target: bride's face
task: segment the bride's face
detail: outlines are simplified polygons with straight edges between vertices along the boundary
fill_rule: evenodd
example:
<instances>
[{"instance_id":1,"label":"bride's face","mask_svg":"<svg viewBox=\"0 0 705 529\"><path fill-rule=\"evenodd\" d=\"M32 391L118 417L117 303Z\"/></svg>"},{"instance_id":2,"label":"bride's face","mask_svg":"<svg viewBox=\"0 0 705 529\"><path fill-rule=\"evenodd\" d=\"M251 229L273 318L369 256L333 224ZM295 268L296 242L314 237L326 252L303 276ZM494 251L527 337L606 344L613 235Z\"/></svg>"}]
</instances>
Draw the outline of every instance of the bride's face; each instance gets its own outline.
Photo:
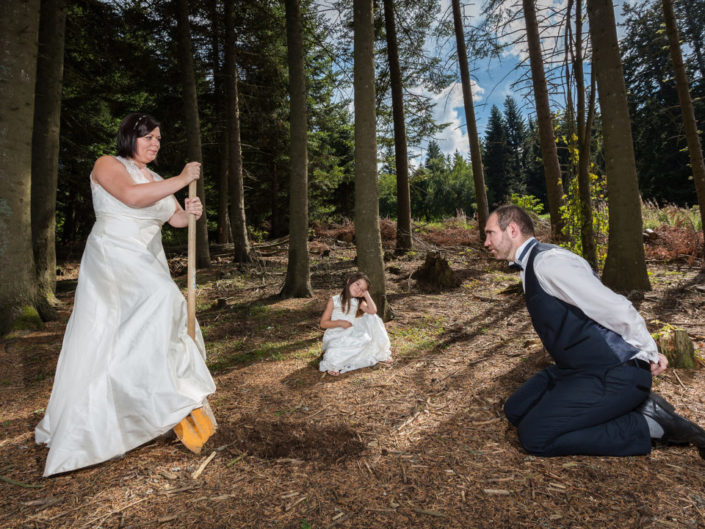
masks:
<instances>
[{"instance_id":1,"label":"bride's face","mask_svg":"<svg viewBox=\"0 0 705 529\"><path fill-rule=\"evenodd\" d=\"M349 285L349 290L351 297L359 298L363 297L368 288L367 282L363 279L359 279Z\"/></svg>"},{"instance_id":2,"label":"bride's face","mask_svg":"<svg viewBox=\"0 0 705 529\"><path fill-rule=\"evenodd\" d=\"M145 136L137 138L136 145L136 151L134 157L135 161L146 165L154 160L157 156L159 149L160 149L161 135L159 127L156 127Z\"/></svg>"}]
</instances>

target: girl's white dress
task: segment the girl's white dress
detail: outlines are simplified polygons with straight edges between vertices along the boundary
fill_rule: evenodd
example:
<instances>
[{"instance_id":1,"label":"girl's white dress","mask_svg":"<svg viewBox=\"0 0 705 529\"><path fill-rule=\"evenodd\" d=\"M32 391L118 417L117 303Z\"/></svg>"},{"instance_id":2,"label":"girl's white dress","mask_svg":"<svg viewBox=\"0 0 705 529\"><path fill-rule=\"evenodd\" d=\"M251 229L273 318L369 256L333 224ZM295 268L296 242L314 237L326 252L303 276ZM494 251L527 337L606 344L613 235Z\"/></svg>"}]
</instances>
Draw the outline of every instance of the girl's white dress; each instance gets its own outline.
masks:
<instances>
[{"instance_id":1,"label":"girl's white dress","mask_svg":"<svg viewBox=\"0 0 705 529\"><path fill-rule=\"evenodd\" d=\"M205 362L205 348L201 332L197 325L195 341L187 335L187 303L171 277L161 241L161 227L176 211L175 199L169 196L148 207L132 208L119 201L90 178L96 221L88 238L82 259L72 315L67 326L50 399L44 417L35 430L36 442L49 444L49 451L44 472L45 476L91 465L120 455L170 430L194 409L206 405L206 397L216 389ZM118 158L126 167L133 180L138 183L149 182L137 166L129 160ZM153 172L155 180L162 179Z\"/></svg>"},{"instance_id":2,"label":"girl's white dress","mask_svg":"<svg viewBox=\"0 0 705 529\"><path fill-rule=\"evenodd\" d=\"M322 347L324 354L323 358L319 364L319 371L337 371L341 373L357 369L371 366L381 361L385 361L391 358L390 341L381 318L375 314L364 314L356 319L355 315L359 304L358 298L351 298L349 312L343 312L340 294L332 297L333 303L333 309L330 320L346 320L352 323L352 327L347 328L337 327L327 329L324 333Z\"/></svg>"}]
</instances>

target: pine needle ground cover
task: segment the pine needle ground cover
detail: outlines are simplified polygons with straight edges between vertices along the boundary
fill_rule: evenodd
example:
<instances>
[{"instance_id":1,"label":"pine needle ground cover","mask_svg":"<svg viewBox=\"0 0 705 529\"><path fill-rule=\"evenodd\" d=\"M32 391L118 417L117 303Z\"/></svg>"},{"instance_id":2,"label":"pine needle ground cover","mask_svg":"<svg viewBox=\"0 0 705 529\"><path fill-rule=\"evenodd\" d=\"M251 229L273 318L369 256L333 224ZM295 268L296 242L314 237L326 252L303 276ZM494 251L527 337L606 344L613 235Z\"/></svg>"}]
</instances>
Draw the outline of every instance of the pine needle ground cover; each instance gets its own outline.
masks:
<instances>
[{"instance_id":1,"label":"pine needle ground cover","mask_svg":"<svg viewBox=\"0 0 705 529\"><path fill-rule=\"evenodd\" d=\"M444 247L417 229L415 253L387 261L388 297L396 317L387 324L395 362L332 377L317 371L322 332L317 325L328 297L340 291L344 277L354 270L354 247L329 230L320 240L332 249L327 256L312 256L313 298L281 300L278 296L285 274L286 246L247 269L237 269L230 261L228 247L213 251L213 268L198 274L198 316L208 347L208 361L219 389L210 400L220 426L200 457L190 453L171 437L157 439L113 461L49 479L41 477L47 449L34 445L33 430L41 418L51 390L56 363L75 288L78 262L62 262L59 295L64 304L60 319L38 331L24 330L0 344L0 527L207 528L466 528L470 527L621 528L705 527L705 463L691 447L656 448L649 456L621 458L579 456L544 459L526 455L501 412L504 401L523 381L550 362L531 326L522 297L518 274L490 258L475 241L447 234ZM705 340L705 293L696 287L705 284L699 261L651 259L648 266L654 288L638 305L653 331L661 321L685 328L698 343ZM654 386L688 418L705 425L705 372L670 369ZM462 281L459 287L439 293L421 292L411 275L423 262L426 250L440 250ZM385 249L391 253L394 241L385 238ZM183 288L185 275L176 278Z\"/></svg>"}]
</instances>

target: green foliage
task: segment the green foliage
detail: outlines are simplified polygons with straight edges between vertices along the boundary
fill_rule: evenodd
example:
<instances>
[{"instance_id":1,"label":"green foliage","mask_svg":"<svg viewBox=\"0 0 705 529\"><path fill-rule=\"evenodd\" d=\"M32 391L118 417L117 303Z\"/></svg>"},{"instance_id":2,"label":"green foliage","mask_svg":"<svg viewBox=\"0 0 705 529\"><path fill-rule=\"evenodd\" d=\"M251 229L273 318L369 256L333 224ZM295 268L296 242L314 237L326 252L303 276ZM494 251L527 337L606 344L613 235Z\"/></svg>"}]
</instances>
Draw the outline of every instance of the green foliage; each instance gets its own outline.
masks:
<instances>
[{"instance_id":1,"label":"green foliage","mask_svg":"<svg viewBox=\"0 0 705 529\"><path fill-rule=\"evenodd\" d=\"M411 208L412 216L417 219L438 220L456 216L459 210L470 213L476 209L474 187L471 164L458 152L448 156L443 155L437 143L433 141L429 144L425 166L415 169L410 178ZM396 218L397 209L396 178L391 169L392 161L381 168L378 184L380 215L383 217Z\"/></svg>"},{"instance_id":2,"label":"green foliage","mask_svg":"<svg viewBox=\"0 0 705 529\"><path fill-rule=\"evenodd\" d=\"M469 214L476 210L474 185L471 164L458 151L452 155L444 156L441 152L438 144L432 141L429 145L425 166L417 168L410 177L411 204L412 216L417 219L434 220L450 217L455 217L459 209Z\"/></svg>"},{"instance_id":3,"label":"green foliage","mask_svg":"<svg viewBox=\"0 0 705 529\"><path fill-rule=\"evenodd\" d=\"M388 171L384 171L380 173L378 183L379 207L380 215L383 217L396 218L397 208L397 190L396 175ZM412 214L414 211L413 204L412 206Z\"/></svg>"},{"instance_id":4,"label":"green foliage","mask_svg":"<svg viewBox=\"0 0 705 529\"><path fill-rule=\"evenodd\" d=\"M95 160L102 155L115 153L115 136L120 120L131 111L151 112L161 123L163 141L158 164L153 168L166 177L179 173L186 159L180 74L175 56L173 3L107 2L100 0L69 0L62 102L59 186L57 196L57 234L60 243L85 239L94 221L88 176ZM237 52L246 213L249 226L269 236L280 235L288 229L289 117L286 35L283 3L275 0L241 2L236 11ZM304 31L309 109L309 159L310 219L352 216L353 182L353 129L348 99L341 96L350 80L327 48L325 16L304 1ZM215 3L220 12L211 13L211 3L191 2L192 30L204 160L203 169L209 230L216 231L217 179L224 152L219 135L224 128L223 87L219 85L222 72L224 30L220 21L222 5ZM180 233L165 231L166 242L180 242Z\"/></svg>"},{"instance_id":5,"label":"green foliage","mask_svg":"<svg viewBox=\"0 0 705 529\"><path fill-rule=\"evenodd\" d=\"M484 141L482 158L488 200L491 205L496 206L504 202L509 194L509 185L508 162L510 154L506 136L506 125L498 108L493 105L491 112Z\"/></svg>"},{"instance_id":6,"label":"green foliage","mask_svg":"<svg viewBox=\"0 0 705 529\"><path fill-rule=\"evenodd\" d=\"M520 195L513 193L510 198L510 203L520 207L526 211L532 212L538 216L542 215L544 210L544 206L540 199L532 195Z\"/></svg>"},{"instance_id":7,"label":"green foliage","mask_svg":"<svg viewBox=\"0 0 705 529\"><path fill-rule=\"evenodd\" d=\"M483 145L483 161L485 178L489 203L496 206L506 202L512 194L526 194L526 176L529 170L527 152L529 152L527 141L528 137L524 122L520 115L515 100L509 96L505 99L504 116L495 105L492 108Z\"/></svg>"},{"instance_id":8,"label":"green foliage","mask_svg":"<svg viewBox=\"0 0 705 529\"><path fill-rule=\"evenodd\" d=\"M695 232L702 231L702 224L699 206L695 206L688 208L684 208L669 204L661 206L655 201L646 201L642 203L642 216L644 228L654 229L661 226L691 227Z\"/></svg>"},{"instance_id":9,"label":"green foliage","mask_svg":"<svg viewBox=\"0 0 705 529\"><path fill-rule=\"evenodd\" d=\"M545 175L542 159L538 129L535 121L529 120L526 131L523 160L525 175L526 194L535 196L543 203L545 207L548 205L546 188Z\"/></svg>"},{"instance_id":10,"label":"green foliage","mask_svg":"<svg viewBox=\"0 0 705 529\"><path fill-rule=\"evenodd\" d=\"M433 35L434 27L441 15L441 5L435 0L394 0L394 7L398 54L401 65L402 85L406 88L423 86L432 93L439 93L455 81L455 74L449 71L440 57L428 53L429 42ZM393 146L394 138L391 93L391 82L389 70L385 21L386 14L379 1L380 8L375 10L375 34L376 92L378 96L378 144ZM404 99L407 141L410 146L418 146L443 130L447 124L437 124L433 118L433 99L428 95L415 91L413 95L405 94ZM352 37L352 31L347 37Z\"/></svg>"},{"instance_id":11,"label":"green foliage","mask_svg":"<svg viewBox=\"0 0 705 529\"><path fill-rule=\"evenodd\" d=\"M560 210L564 223L563 233L565 237L559 244L579 255L583 255L582 250L581 225L582 221L581 204L579 196L577 178L572 178L568 184L567 194L564 198L565 202ZM605 198L605 181L603 177L590 172L590 192L593 208L593 229L595 234L598 266L602 267L606 258L607 250L608 226L608 213L607 202ZM572 154L572 158L577 158L577 149Z\"/></svg>"},{"instance_id":12,"label":"green foliage","mask_svg":"<svg viewBox=\"0 0 705 529\"><path fill-rule=\"evenodd\" d=\"M645 200L654 200L661 204L675 204L681 206L697 203L679 102L670 55L668 39L663 28L663 12L660 0L650 0L642 3L625 3L623 7L625 38L620 41L629 106L640 191ZM705 121L705 88L702 55L703 41L705 1L697 1L675 3L682 17L679 21L685 66L691 83L690 89L697 123Z\"/></svg>"}]
</instances>

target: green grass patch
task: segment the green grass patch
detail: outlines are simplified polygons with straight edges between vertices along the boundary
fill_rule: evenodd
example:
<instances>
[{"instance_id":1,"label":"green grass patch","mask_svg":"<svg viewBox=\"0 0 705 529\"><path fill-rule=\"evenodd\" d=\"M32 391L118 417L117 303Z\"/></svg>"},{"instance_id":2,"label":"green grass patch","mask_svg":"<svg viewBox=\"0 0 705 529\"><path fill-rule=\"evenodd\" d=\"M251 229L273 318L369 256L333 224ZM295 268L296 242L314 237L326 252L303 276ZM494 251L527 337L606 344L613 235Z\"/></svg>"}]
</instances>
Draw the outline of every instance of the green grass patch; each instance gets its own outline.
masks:
<instances>
[{"instance_id":1,"label":"green grass patch","mask_svg":"<svg viewBox=\"0 0 705 529\"><path fill-rule=\"evenodd\" d=\"M210 345L208 367L214 373L225 371L235 367L263 361L278 361L290 356L297 358L305 358L309 356L315 356L310 352L315 348L310 345L311 339L295 341L272 341L246 345L244 340L224 341Z\"/></svg>"},{"instance_id":2,"label":"green grass patch","mask_svg":"<svg viewBox=\"0 0 705 529\"><path fill-rule=\"evenodd\" d=\"M424 352L429 352L437 348L438 344L438 337L444 330L444 317L425 316L423 323L400 329L398 328L390 331L390 335L392 343L393 354L399 356L411 358L421 355Z\"/></svg>"},{"instance_id":3,"label":"green grass patch","mask_svg":"<svg viewBox=\"0 0 705 529\"><path fill-rule=\"evenodd\" d=\"M316 343L307 349L304 349L297 351L292 355L294 358L308 360L317 360L321 353L321 344L317 341Z\"/></svg>"}]
</instances>

